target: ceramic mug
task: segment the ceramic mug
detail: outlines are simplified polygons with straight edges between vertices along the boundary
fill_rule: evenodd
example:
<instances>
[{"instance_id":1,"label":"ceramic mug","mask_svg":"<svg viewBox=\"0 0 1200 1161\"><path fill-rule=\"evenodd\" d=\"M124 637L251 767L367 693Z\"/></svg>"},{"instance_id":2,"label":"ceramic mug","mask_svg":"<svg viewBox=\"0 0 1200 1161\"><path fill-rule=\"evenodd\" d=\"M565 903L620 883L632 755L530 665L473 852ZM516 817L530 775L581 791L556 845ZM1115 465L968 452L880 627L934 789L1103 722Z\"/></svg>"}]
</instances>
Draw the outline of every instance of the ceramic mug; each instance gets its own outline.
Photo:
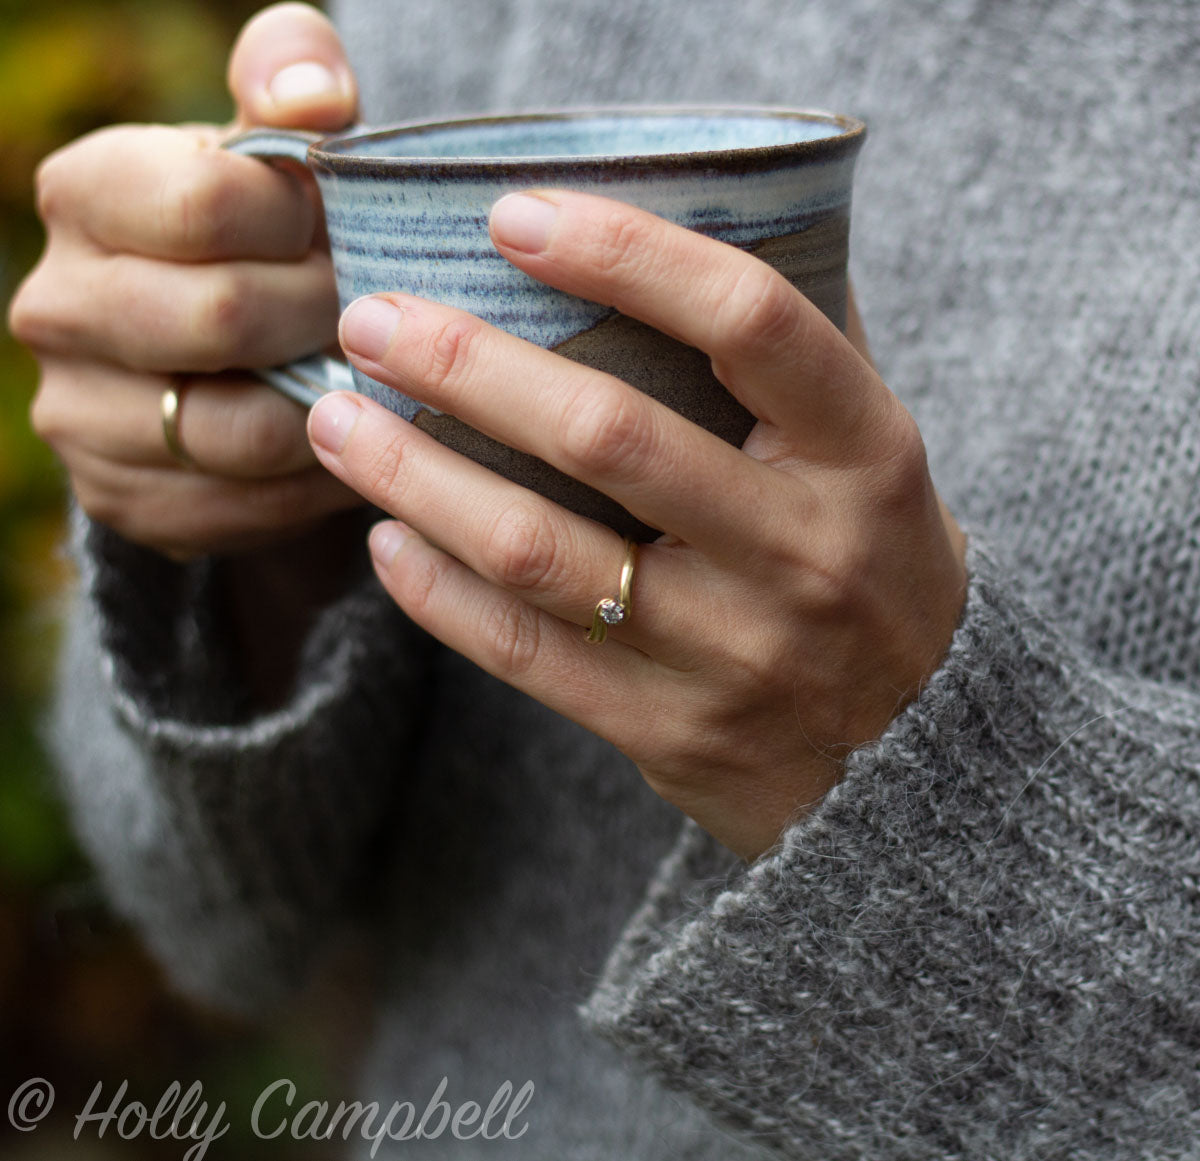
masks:
<instances>
[{"instance_id":1,"label":"ceramic mug","mask_svg":"<svg viewBox=\"0 0 1200 1161\"><path fill-rule=\"evenodd\" d=\"M298 159L313 170L321 193L341 306L365 294L396 290L461 308L503 329L630 383L738 447L755 421L714 378L708 356L614 311L547 287L511 265L493 249L486 226L491 208L502 195L530 188L566 188L610 196L749 251L781 272L840 328L845 326L850 197L854 164L865 135L865 125L853 118L815 111L774 108L621 107L480 118L353 131L326 137L278 130L252 130L226 143L228 149L257 157ZM518 452L325 356L258 373L304 403L333 388L352 387L390 408L456 450L575 511L642 540L655 534L613 501L525 453Z\"/></svg>"}]
</instances>

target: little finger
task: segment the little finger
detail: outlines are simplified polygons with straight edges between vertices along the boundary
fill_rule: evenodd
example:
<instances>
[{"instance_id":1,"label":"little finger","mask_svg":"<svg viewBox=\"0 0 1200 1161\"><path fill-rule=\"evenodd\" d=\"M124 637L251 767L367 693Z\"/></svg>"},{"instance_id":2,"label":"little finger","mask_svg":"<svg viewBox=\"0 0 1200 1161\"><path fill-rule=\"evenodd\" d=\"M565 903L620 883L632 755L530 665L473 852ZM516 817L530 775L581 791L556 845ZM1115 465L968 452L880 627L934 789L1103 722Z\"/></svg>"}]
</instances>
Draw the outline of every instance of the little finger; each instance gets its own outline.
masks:
<instances>
[{"instance_id":1,"label":"little finger","mask_svg":"<svg viewBox=\"0 0 1200 1161\"><path fill-rule=\"evenodd\" d=\"M659 666L642 653L613 641L599 648L587 644L578 628L492 584L400 522L388 521L374 527L370 540L373 562L382 583L399 606L429 633L488 672L626 750L635 752L644 742L646 727L659 719L645 710L658 697Z\"/></svg>"},{"instance_id":2,"label":"little finger","mask_svg":"<svg viewBox=\"0 0 1200 1161\"><path fill-rule=\"evenodd\" d=\"M361 505L361 498L319 467L265 480L235 480L172 468L132 467L80 451L71 464L72 485L81 507L89 516L129 540L177 557L241 551L282 541L331 514Z\"/></svg>"}]
</instances>

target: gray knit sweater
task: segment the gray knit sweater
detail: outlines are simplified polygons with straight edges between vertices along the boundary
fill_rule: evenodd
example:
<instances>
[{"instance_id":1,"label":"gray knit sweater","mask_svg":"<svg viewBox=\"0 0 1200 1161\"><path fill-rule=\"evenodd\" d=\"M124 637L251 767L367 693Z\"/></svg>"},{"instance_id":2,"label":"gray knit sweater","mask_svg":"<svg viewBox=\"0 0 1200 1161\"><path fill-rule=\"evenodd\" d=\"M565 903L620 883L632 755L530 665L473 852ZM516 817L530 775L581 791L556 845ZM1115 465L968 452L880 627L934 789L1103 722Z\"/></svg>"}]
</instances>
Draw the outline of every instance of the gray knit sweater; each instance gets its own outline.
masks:
<instances>
[{"instance_id":1,"label":"gray knit sweater","mask_svg":"<svg viewBox=\"0 0 1200 1161\"><path fill-rule=\"evenodd\" d=\"M872 128L856 191L853 268L881 371L922 425L937 486L970 532L970 597L944 665L880 740L851 755L843 781L769 856L746 868L661 802L609 746L420 638L367 575L315 627L293 698L267 715L241 697L208 562L181 569L81 521L76 542L85 577L63 665L55 744L79 828L114 896L185 990L247 1009L288 994L346 914L366 915L377 931L383 987L361 1095L422 1102L446 1076L448 1100L486 1100L503 1081L536 1083L520 1141L415 1140L397 1153L430 1161L504 1155L535 1161L790 1158L807 1161L1125 1161L1200 1157L1200 354L1200 12L1190 0L660 0L344 0L339 11L373 119L616 99L812 103L864 116Z\"/></svg>"}]
</instances>

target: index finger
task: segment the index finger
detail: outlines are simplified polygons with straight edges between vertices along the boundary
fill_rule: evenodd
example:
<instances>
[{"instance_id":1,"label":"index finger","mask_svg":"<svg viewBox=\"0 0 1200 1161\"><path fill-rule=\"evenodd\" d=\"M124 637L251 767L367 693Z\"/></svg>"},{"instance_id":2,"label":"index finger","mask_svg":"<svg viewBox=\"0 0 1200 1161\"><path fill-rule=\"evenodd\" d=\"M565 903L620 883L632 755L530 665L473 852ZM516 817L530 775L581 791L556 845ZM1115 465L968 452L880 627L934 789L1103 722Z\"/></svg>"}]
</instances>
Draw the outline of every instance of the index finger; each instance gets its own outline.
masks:
<instances>
[{"instance_id":1,"label":"index finger","mask_svg":"<svg viewBox=\"0 0 1200 1161\"><path fill-rule=\"evenodd\" d=\"M531 275L559 289L613 307L709 354L717 378L758 418L790 432L799 432L809 452L842 447L847 429L892 416L894 399L871 368L830 321L780 274L750 254L626 204L591 195L558 190L541 190L502 198L491 211L492 239L504 256Z\"/></svg>"},{"instance_id":2,"label":"index finger","mask_svg":"<svg viewBox=\"0 0 1200 1161\"><path fill-rule=\"evenodd\" d=\"M300 177L255 159L222 151L217 129L155 126L119 126L101 130L48 157L38 173L39 208L46 222L79 231L103 249L175 261L220 261L240 259L291 261L302 259L312 246L317 224L316 204Z\"/></svg>"}]
</instances>

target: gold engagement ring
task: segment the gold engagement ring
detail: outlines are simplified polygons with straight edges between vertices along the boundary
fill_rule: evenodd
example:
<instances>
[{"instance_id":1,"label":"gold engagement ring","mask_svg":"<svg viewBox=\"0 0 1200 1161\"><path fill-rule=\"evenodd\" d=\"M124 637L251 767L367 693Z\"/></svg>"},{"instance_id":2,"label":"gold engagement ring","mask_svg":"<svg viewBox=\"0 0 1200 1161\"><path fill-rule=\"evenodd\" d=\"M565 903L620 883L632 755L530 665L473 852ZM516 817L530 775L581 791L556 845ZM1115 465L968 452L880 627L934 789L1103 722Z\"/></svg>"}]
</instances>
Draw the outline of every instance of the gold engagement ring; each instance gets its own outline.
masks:
<instances>
[{"instance_id":1,"label":"gold engagement ring","mask_svg":"<svg viewBox=\"0 0 1200 1161\"><path fill-rule=\"evenodd\" d=\"M620 575L617 598L607 597L599 601L595 607L591 627L585 639L590 643L600 644L606 641L608 626L621 624L629 620L632 613L632 589L638 546L633 540L625 539L625 556Z\"/></svg>"}]
</instances>

